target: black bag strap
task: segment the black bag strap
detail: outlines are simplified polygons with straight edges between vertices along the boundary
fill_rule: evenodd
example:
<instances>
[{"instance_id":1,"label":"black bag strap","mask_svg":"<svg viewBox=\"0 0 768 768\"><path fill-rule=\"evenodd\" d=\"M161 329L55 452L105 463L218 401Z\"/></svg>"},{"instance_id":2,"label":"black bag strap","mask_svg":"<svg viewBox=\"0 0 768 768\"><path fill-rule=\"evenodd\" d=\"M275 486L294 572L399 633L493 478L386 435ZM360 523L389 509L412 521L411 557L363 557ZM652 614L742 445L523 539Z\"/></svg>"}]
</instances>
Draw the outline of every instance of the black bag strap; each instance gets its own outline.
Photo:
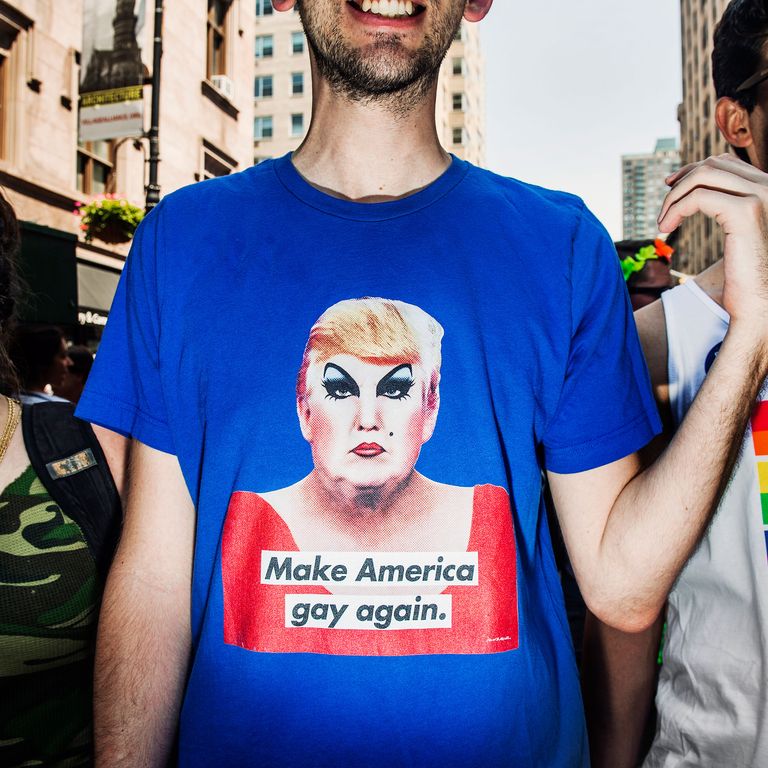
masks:
<instances>
[{"instance_id":1,"label":"black bag strap","mask_svg":"<svg viewBox=\"0 0 768 768\"><path fill-rule=\"evenodd\" d=\"M22 406L22 425L24 441L33 469L53 499L81 528L103 583L106 578L116 546L122 522L122 512L119 495L109 470L105 456L90 424L74 417L74 404L66 402L47 402Z\"/></svg>"}]
</instances>

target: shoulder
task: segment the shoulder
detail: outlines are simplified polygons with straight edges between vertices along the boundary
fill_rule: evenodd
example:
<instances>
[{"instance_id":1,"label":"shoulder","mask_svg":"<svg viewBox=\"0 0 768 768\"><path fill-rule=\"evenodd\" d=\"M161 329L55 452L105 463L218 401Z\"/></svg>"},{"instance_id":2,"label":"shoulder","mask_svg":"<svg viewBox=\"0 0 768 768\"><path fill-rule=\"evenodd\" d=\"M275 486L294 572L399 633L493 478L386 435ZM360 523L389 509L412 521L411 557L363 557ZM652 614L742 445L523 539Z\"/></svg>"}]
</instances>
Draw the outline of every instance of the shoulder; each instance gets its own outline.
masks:
<instances>
[{"instance_id":1,"label":"shoulder","mask_svg":"<svg viewBox=\"0 0 768 768\"><path fill-rule=\"evenodd\" d=\"M158 212L164 217L191 219L202 214L205 216L204 221L211 224L214 216L225 214L229 209L242 215L244 205L251 203L258 192L259 187L274 181L274 174L271 170L271 162L264 163L226 176L209 179L182 187L166 195L158 206Z\"/></svg>"},{"instance_id":2,"label":"shoulder","mask_svg":"<svg viewBox=\"0 0 768 768\"><path fill-rule=\"evenodd\" d=\"M662 300L658 300L636 311L634 315L642 347L654 387L668 383L667 364L668 349L667 344L666 321Z\"/></svg>"},{"instance_id":3,"label":"shoulder","mask_svg":"<svg viewBox=\"0 0 768 768\"><path fill-rule=\"evenodd\" d=\"M504 176L485 169L470 165L470 170L466 177L466 183L474 195L480 192L482 200L495 199L528 220L535 221L541 217L574 231L579 225L583 217L592 218L582 199L571 193L555 190L524 182L513 177Z\"/></svg>"},{"instance_id":4,"label":"shoulder","mask_svg":"<svg viewBox=\"0 0 768 768\"><path fill-rule=\"evenodd\" d=\"M484 504L499 505L508 506L509 499L509 495L505 488L491 484L474 485L473 491L474 503L476 507Z\"/></svg>"},{"instance_id":5,"label":"shoulder","mask_svg":"<svg viewBox=\"0 0 768 768\"><path fill-rule=\"evenodd\" d=\"M667 432L671 429L672 419L669 392L668 359L668 347L666 319L663 303L660 299L636 311L634 315L640 340L650 377L654 395L664 427Z\"/></svg>"}]
</instances>

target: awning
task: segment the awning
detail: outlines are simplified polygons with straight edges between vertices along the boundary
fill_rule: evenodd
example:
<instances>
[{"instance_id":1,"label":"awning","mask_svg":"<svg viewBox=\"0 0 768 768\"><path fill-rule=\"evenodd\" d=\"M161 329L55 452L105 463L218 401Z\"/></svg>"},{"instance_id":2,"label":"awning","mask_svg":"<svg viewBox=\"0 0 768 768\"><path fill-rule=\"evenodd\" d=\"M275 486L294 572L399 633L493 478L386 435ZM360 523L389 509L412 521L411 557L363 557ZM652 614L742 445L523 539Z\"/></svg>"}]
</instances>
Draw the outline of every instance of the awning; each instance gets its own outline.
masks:
<instances>
[{"instance_id":1,"label":"awning","mask_svg":"<svg viewBox=\"0 0 768 768\"><path fill-rule=\"evenodd\" d=\"M120 276L120 272L111 269L78 262L77 267L78 309L78 320L81 325L104 325L111 306Z\"/></svg>"},{"instance_id":2,"label":"awning","mask_svg":"<svg viewBox=\"0 0 768 768\"><path fill-rule=\"evenodd\" d=\"M21 220L21 250L19 262L19 271L26 288L20 306L20 318L24 322L62 325L74 325L77 321L77 288L75 255L77 240L75 235Z\"/></svg>"}]
</instances>

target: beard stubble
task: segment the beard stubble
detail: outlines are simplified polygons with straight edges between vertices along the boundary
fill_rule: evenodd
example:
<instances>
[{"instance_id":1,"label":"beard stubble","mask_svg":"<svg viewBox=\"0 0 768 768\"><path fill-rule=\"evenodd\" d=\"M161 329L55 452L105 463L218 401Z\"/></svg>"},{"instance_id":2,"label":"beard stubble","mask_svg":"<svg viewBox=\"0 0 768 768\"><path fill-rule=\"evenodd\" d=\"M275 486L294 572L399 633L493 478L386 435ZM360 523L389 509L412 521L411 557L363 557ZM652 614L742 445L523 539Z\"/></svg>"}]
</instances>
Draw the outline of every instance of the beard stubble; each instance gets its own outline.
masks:
<instances>
[{"instance_id":1,"label":"beard stubble","mask_svg":"<svg viewBox=\"0 0 768 768\"><path fill-rule=\"evenodd\" d=\"M418 50L410 52L403 47L401 34L390 32L372 34L370 43L360 49L353 48L343 37L339 22L343 7L334 0L301 0L297 4L299 15L319 72L334 92L356 102L378 104L400 117L407 115L418 105L438 77L440 66L461 23L464 3L453 0L435 0L426 13L435 14L435 20ZM336 9L333 13L327 13L330 8Z\"/></svg>"}]
</instances>

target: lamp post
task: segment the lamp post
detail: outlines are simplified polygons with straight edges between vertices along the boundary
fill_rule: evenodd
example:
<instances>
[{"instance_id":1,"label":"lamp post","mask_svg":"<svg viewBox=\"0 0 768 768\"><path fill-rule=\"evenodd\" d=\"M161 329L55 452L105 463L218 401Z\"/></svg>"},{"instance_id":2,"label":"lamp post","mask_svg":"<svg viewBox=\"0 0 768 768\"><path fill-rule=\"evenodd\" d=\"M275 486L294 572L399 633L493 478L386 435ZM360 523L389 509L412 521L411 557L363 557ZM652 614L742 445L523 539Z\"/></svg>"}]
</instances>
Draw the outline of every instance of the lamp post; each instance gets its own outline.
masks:
<instances>
[{"instance_id":1,"label":"lamp post","mask_svg":"<svg viewBox=\"0 0 768 768\"><path fill-rule=\"evenodd\" d=\"M158 183L158 165L160 161L159 150L159 122L160 100L160 75L162 52L162 30L163 0L155 0L153 47L152 93L150 127L148 134L149 144L149 177L146 189L146 210L148 214L160 201L160 187Z\"/></svg>"}]
</instances>

